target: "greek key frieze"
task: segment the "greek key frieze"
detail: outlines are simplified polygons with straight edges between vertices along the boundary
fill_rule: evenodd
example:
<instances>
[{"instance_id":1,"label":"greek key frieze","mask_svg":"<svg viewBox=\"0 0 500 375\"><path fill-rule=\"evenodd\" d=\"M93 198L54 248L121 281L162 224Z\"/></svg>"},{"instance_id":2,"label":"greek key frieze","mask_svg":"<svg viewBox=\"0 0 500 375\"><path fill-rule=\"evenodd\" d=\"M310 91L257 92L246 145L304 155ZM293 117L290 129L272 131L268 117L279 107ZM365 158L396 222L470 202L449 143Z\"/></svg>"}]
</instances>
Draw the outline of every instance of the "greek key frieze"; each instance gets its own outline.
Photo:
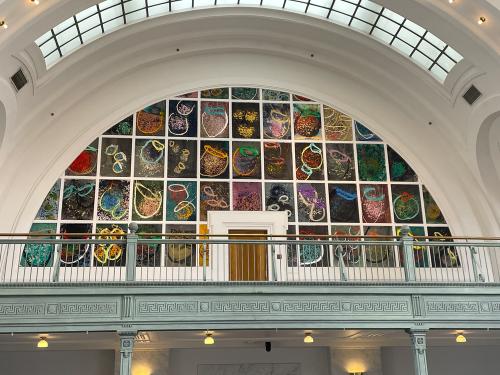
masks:
<instances>
[{"instance_id":1,"label":"greek key frieze","mask_svg":"<svg viewBox=\"0 0 500 375\"><path fill-rule=\"evenodd\" d=\"M266 312L270 312L270 303L266 301L217 301L211 303L211 311L214 313L230 312L231 313L247 313Z\"/></svg>"},{"instance_id":2,"label":"greek key frieze","mask_svg":"<svg viewBox=\"0 0 500 375\"><path fill-rule=\"evenodd\" d=\"M44 314L45 304L19 303L7 303L5 304L0 304L0 316L38 316Z\"/></svg>"},{"instance_id":3,"label":"greek key frieze","mask_svg":"<svg viewBox=\"0 0 500 375\"><path fill-rule=\"evenodd\" d=\"M480 313L479 302L456 302L434 301L428 301L426 304L426 311L433 313Z\"/></svg>"},{"instance_id":4,"label":"greek key frieze","mask_svg":"<svg viewBox=\"0 0 500 375\"><path fill-rule=\"evenodd\" d=\"M331 302L327 301L288 301L283 303L282 312L296 312L301 313L305 312L320 313L324 313L341 312L341 305L339 301L335 301Z\"/></svg>"},{"instance_id":5,"label":"greek key frieze","mask_svg":"<svg viewBox=\"0 0 500 375\"><path fill-rule=\"evenodd\" d=\"M364 302L351 302L351 312L365 312L370 313L377 312L386 313L404 313L409 312L409 304L405 301L368 301Z\"/></svg>"},{"instance_id":6,"label":"greek key frieze","mask_svg":"<svg viewBox=\"0 0 500 375\"><path fill-rule=\"evenodd\" d=\"M73 315L102 314L106 314L113 315L117 314L118 307L116 303L104 303L100 302L96 303L82 302L73 302L71 303L62 303L58 304L59 309L58 310L59 314Z\"/></svg>"},{"instance_id":7,"label":"greek key frieze","mask_svg":"<svg viewBox=\"0 0 500 375\"><path fill-rule=\"evenodd\" d=\"M198 313L198 302L188 301L189 302L179 301L149 301L147 302L140 302L138 305L138 313L147 315L152 314L171 314L194 313Z\"/></svg>"}]
</instances>

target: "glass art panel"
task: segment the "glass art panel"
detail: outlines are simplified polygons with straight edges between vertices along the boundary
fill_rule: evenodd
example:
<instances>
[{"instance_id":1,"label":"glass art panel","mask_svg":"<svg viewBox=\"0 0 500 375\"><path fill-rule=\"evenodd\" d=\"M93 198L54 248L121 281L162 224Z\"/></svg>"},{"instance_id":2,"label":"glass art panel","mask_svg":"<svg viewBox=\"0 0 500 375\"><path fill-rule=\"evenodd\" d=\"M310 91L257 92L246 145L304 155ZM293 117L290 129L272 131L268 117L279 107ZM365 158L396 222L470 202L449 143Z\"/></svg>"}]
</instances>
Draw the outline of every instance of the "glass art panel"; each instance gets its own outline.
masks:
<instances>
[{"instance_id":1,"label":"glass art panel","mask_svg":"<svg viewBox=\"0 0 500 375\"><path fill-rule=\"evenodd\" d=\"M55 247L55 244L42 243L27 243L24 247L21 257L20 266L27 267L52 267ZM55 239L55 236L50 235L57 232L57 224L45 223L33 223L29 232L38 236L34 237L28 237L29 240L31 238L36 239Z\"/></svg>"},{"instance_id":2,"label":"glass art panel","mask_svg":"<svg viewBox=\"0 0 500 375\"><path fill-rule=\"evenodd\" d=\"M417 243L425 241L421 239L412 238L415 243L413 247L414 253L414 258L416 267L429 267L428 247ZM409 237L421 236L425 236L425 231L424 227L420 226L410 226ZM404 249L400 248L400 260L401 266L404 266L404 257L403 250ZM402 236L401 227L396 227L396 236Z\"/></svg>"},{"instance_id":3,"label":"glass art panel","mask_svg":"<svg viewBox=\"0 0 500 375\"><path fill-rule=\"evenodd\" d=\"M161 265L161 253L162 245L154 242L147 242L148 239L161 239L162 228L161 224L139 224L137 232L139 239L137 247L136 263L137 267L149 267Z\"/></svg>"},{"instance_id":4,"label":"glass art panel","mask_svg":"<svg viewBox=\"0 0 500 375\"><path fill-rule=\"evenodd\" d=\"M383 245L368 245L364 247L367 268L368 267L396 267L395 254L395 249L393 246ZM382 236L392 236L392 227L387 227L369 226L364 228L364 236L376 236L381 238L371 238L370 241L388 241L392 238Z\"/></svg>"},{"instance_id":5,"label":"glass art panel","mask_svg":"<svg viewBox=\"0 0 500 375\"><path fill-rule=\"evenodd\" d=\"M198 91L194 91L194 92L185 93L180 95L178 95L175 97L182 98L189 98L193 99L198 98Z\"/></svg>"},{"instance_id":6,"label":"glass art panel","mask_svg":"<svg viewBox=\"0 0 500 375\"><path fill-rule=\"evenodd\" d=\"M63 193L61 218L64 220L92 220L93 218L95 193L95 186L96 184L94 180L78 180L65 180Z\"/></svg>"},{"instance_id":7,"label":"glass art panel","mask_svg":"<svg viewBox=\"0 0 500 375\"><path fill-rule=\"evenodd\" d=\"M295 101L304 102L308 102L313 101L309 98L301 95L295 94L292 95L292 100Z\"/></svg>"},{"instance_id":8,"label":"glass art panel","mask_svg":"<svg viewBox=\"0 0 500 375\"><path fill-rule=\"evenodd\" d=\"M228 102L204 101L201 102L200 117L201 128L200 133L202 138L229 138L229 106Z\"/></svg>"},{"instance_id":9,"label":"glass art panel","mask_svg":"<svg viewBox=\"0 0 500 375\"><path fill-rule=\"evenodd\" d=\"M327 211L325 193L325 188L324 184L297 183L297 190L298 212L298 218L299 222L326 222L327 216Z\"/></svg>"},{"instance_id":10,"label":"glass art panel","mask_svg":"<svg viewBox=\"0 0 500 375\"><path fill-rule=\"evenodd\" d=\"M387 223L391 222L390 206L388 196L387 185L360 185L360 192L363 222L368 223Z\"/></svg>"},{"instance_id":11,"label":"glass art panel","mask_svg":"<svg viewBox=\"0 0 500 375\"><path fill-rule=\"evenodd\" d=\"M259 98L259 90L258 88L238 87L236 88L232 88L232 99L241 100L258 100Z\"/></svg>"},{"instance_id":12,"label":"glass art panel","mask_svg":"<svg viewBox=\"0 0 500 375\"><path fill-rule=\"evenodd\" d=\"M224 141L202 141L200 148L200 176L203 178L229 178L229 143Z\"/></svg>"},{"instance_id":13,"label":"glass art panel","mask_svg":"<svg viewBox=\"0 0 500 375\"><path fill-rule=\"evenodd\" d=\"M86 147L75 159L66 170L66 175L71 176L95 176L97 171L98 142L96 139L92 144Z\"/></svg>"},{"instance_id":14,"label":"glass art panel","mask_svg":"<svg viewBox=\"0 0 500 375\"><path fill-rule=\"evenodd\" d=\"M387 148L389 165L390 175L392 181L405 182L416 182L418 179L416 174L414 171L403 158L390 147Z\"/></svg>"},{"instance_id":15,"label":"glass art panel","mask_svg":"<svg viewBox=\"0 0 500 375\"><path fill-rule=\"evenodd\" d=\"M262 186L260 182L233 182L232 191L233 189L233 210L240 211L262 211Z\"/></svg>"},{"instance_id":16,"label":"glass art panel","mask_svg":"<svg viewBox=\"0 0 500 375\"><path fill-rule=\"evenodd\" d=\"M108 177L126 177L130 176L131 170L131 158L132 140L125 138L102 138L101 155L101 160L100 175Z\"/></svg>"},{"instance_id":17,"label":"glass art panel","mask_svg":"<svg viewBox=\"0 0 500 375\"><path fill-rule=\"evenodd\" d=\"M166 105L166 101L161 101L146 107L140 111L136 115L136 134L140 136L161 136L165 135L165 127Z\"/></svg>"},{"instance_id":18,"label":"glass art panel","mask_svg":"<svg viewBox=\"0 0 500 375\"><path fill-rule=\"evenodd\" d=\"M296 143L295 146L296 172L296 180L324 180L323 167L323 156L322 145L318 143Z\"/></svg>"},{"instance_id":19,"label":"glass art panel","mask_svg":"<svg viewBox=\"0 0 500 375\"><path fill-rule=\"evenodd\" d=\"M130 194L130 182L121 180L101 180L99 183L98 204L97 213L98 220L104 220L123 221L128 219L128 215Z\"/></svg>"},{"instance_id":20,"label":"glass art panel","mask_svg":"<svg viewBox=\"0 0 500 375\"><path fill-rule=\"evenodd\" d=\"M55 184L54 184L42 203L36 215L35 220L57 220L59 199L61 182L60 180L57 180Z\"/></svg>"},{"instance_id":21,"label":"glass art panel","mask_svg":"<svg viewBox=\"0 0 500 375\"><path fill-rule=\"evenodd\" d=\"M135 139L135 158L134 177L163 177L164 173L165 144L163 140L155 139Z\"/></svg>"},{"instance_id":22,"label":"glass art panel","mask_svg":"<svg viewBox=\"0 0 500 375\"><path fill-rule=\"evenodd\" d=\"M92 251L90 243L76 244L67 243L61 246L60 263L61 268L62 267L89 266L91 261L91 253ZM90 238L90 234L92 231L92 224L85 224L65 223L60 225L60 231L63 239L86 239Z\"/></svg>"},{"instance_id":23,"label":"glass art panel","mask_svg":"<svg viewBox=\"0 0 500 375\"><path fill-rule=\"evenodd\" d=\"M184 243L172 243L166 245L166 267L189 267L196 266L196 260L197 246L194 244ZM197 238L194 236L186 236L180 234L192 233L196 233L196 225L173 225L171 224L166 226L166 233L172 234L167 237L173 239L184 239L188 240Z\"/></svg>"},{"instance_id":24,"label":"glass art panel","mask_svg":"<svg viewBox=\"0 0 500 375\"><path fill-rule=\"evenodd\" d=\"M257 103L234 102L232 105L232 134L233 138L258 139L260 138L260 115L259 104Z\"/></svg>"},{"instance_id":25,"label":"glass art panel","mask_svg":"<svg viewBox=\"0 0 500 375\"><path fill-rule=\"evenodd\" d=\"M359 267L364 265L362 247L359 243L359 239L351 236L361 236L361 230L359 226L346 226L340 225L338 226L332 226L331 230L331 234L340 240L352 241L352 244L338 244L333 246L334 262L334 266L339 266L341 258L343 260L344 266L351 267Z\"/></svg>"},{"instance_id":26,"label":"glass art panel","mask_svg":"<svg viewBox=\"0 0 500 375\"><path fill-rule=\"evenodd\" d=\"M298 246L300 255L299 257L301 266L316 267L326 267L330 266L330 245L306 243L308 244L302 244ZM324 226L299 226L299 240L315 241L314 240L324 241L327 239L319 237L320 235L328 235L328 227Z\"/></svg>"},{"instance_id":27,"label":"glass art panel","mask_svg":"<svg viewBox=\"0 0 500 375\"><path fill-rule=\"evenodd\" d=\"M201 91L201 98L206 99L228 99L229 97L229 88L211 88L213 89L209 89Z\"/></svg>"},{"instance_id":28,"label":"glass art panel","mask_svg":"<svg viewBox=\"0 0 500 375\"><path fill-rule=\"evenodd\" d=\"M392 193L392 201L393 205L394 221L398 223L422 223L422 215L420 194L419 187L415 185L391 185Z\"/></svg>"},{"instance_id":29,"label":"glass art panel","mask_svg":"<svg viewBox=\"0 0 500 375\"><path fill-rule=\"evenodd\" d=\"M326 144L326 155L328 179L331 181L351 181L355 180L355 165L354 152L352 144L338 143L340 144Z\"/></svg>"},{"instance_id":30,"label":"glass art panel","mask_svg":"<svg viewBox=\"0 0 500 375\"><path fill-rule=\"evenodd\" d=\"M349 116L331 107L325 105L323 106L324 118L324 123L325 139L331 141L352 141L353 137L352 124L352 118Z\"/></svg>"},{"instance_id":31,"label":"glass art panel","mask_svg":"<svg viewBox=\"0 0 500 375\"><path fill-rule=\"evenodd\" d=\"M230 190L228 182L202 181L200 184L200 221L207 221L207 211L224 211L230 209Z\"/></svg>"},{"instance_id":32,"label":"glass art panel","mask_svg":"<svg viewBox=\"0 0 500 375\"><path fill-rule=\"evenodd\" d=\"M233 178L240 178L261 179L261 157L260 142L234 142L233 140L232 148L233 146L232 161Z\"/></svg>"},{"instance_id":33,"label":"glass art panel","mask_svg":"<svg viewBox=\"0 0 500 375\"><path fill-rule=\"evenodd\" d=\"M359 223L358 198L357 189L355 184L330 184L329 187L330 222L341 223Z\"/></svg>"},{"instance_id":34,"label":"glass art panel","mask_svg":"<svg viewBox=\"0 0 500 375\"><path fill-rule=\"evenodd\" d=\"M133 115L131 115L124 119L119 122L105 132L104 135L118 135L131 136L133 131Z\"/></svg>"},{"instance_id":35,"label":"glass art panel","mask_svg":"<svg viewBox=\"0 0 500 375\"><path fill-rule=\"evenodd\" d=\"M292 159L291 143L265 142L263 143L264 153L264 174L266 179L275 180L273 179L284 180L293 180L293 166L290 162Z\"/></svg>"},{"instance_id":36,"label":"glass art panel","mask_svg":"<svg viewBox=\"0 0 500 375\"><path fill-rule=\"evenodd\" d=\"M291 135L291 121L290 106L289 104L275 103L263 103L263 128L264 138L273 139L290 139Z\"/></svg>"},{"instance_id":37,"label":"glass art panel","mask_svg":"<svg viewBox=\"0 0 500 375\"><path fill-rule=\"evenodd\" d=\"M423 190L423 198L424 202L426 219L428 224L446 224L446 221L443 215L441 210L429 192L424 185Z\"/></svg>"},{"instance_id":38,"label":"glass art panel","mask_svg":"<svg viewBox=\"0 0 500 375\"><path fill-rule=\"evenodd\" d=\"M115 224L109 225L98 224L96 228L97 235L97 240L102 240L103 242L96 245L93 253L94 263L95 266L125 266L126 250L126 243L106 242L104 241L116 241L124 239L127 232L127 225L124 224L120 225Z\"/></svg>"},{"instance_id":39,"label":"glass art panel","mask_svg":"<svg viewBox=\"0 0 500 375\"><path fill-rule=\"evenodd\" d=\"M196 205L197 201L196 186L196 182L192 181L168 181L167 186L166 221L196 221Z\"/></svg>"},{"instance_id":40,"label":"glass art panel","mask_svg":"<svg viewBox=\"0 0 500 375\"><path fill-rule=\"evenodd\" d=\"M294 192L292 183L265 183L265 203L267 211L287 211L288 220L291 222L295 221L295 215Z\"/></svg>"},{"instance_id":41,"label":"glass art panel","mask_svg":"<svg viewBox=\"0 0 500 375\"><path fill-rule=\"evenodd\" d=\"M357 141L372 142L380 142L382 141L380 137L379 137L369 129L359 122L355 120L355 127L356 139Z\"/></svg>"},{"instance_id":42,"label":"glass art panel","mask_svg":"<svg viewBox=\"0 0 500 375\"><path fill-rule=\"evenodd\" d=\"M358 144L357 147L358 167L359 179L363 181L385 181L387 178L386 171L384 146L380 144Z\"/></svg>"},{"instance_id":43,"label":"glass art panel","mask_svg":"<svg viewBox=\"0 0 500 375\"><path fill-rule=\"evenodd\" d=\"M197 140L168 140L168 163L167 176L174 178L197 178Z\"/></svg>"},{"instance_id":44,"label":"glass art panel","mask_svg":"<svg viewBox=\"0 0 500 375\"><path fill-rule=\"evenodd\" d=\"M434 237L438 240L442 239L444 245L437 247L431 247L431 259L433 267L444 268L450 268L459 267L461 264L460 258L456 247L449 243L454 240L446 237L451 237L451 233L448 227L428 227L428 236Z\"/></svg>"},{"instance_id":45,"label":"glass art panel","mask_svg":"<svg viewBox=\"0 0 500 375\"><path fill-rule=\"evenodd\" d=\"M289 101L290 99L290 95L289 93L275 90L267 89L263 89L262 92L263 100L272 101Z\"/></svg>"},{"instance_id":46,"label":"glass art panel","mask_svg":"<svg viewBox=\"0 0 500 375\"><path fill-rule=\"evenodd\" d=\"M136 180L134 183L132 211L132 220L150 220L152 221L161 220L162 216L163 196L164 185L163 181L141 180Z\"/></svg>"},{"instance_id":47,"label":"glass art panel","mask_svg":"<svg viewBox=\"0 0 500 375\"><path fill-rule=\"evenodd\" d=\"M313 139L317 140L321 139L321 119L320 106L317 104L293 104L294 126L294 131L295 139Z\"/></svg>"},{"instance_id":48,"label":"glass art panel","mask_svg":"<svg viewBox=\"0 0 500 375\"><path fill-rule=\"evenodd\" d=\"M169 101L168 135L176 137L196 137L197 133L197 116L198 118L197 102L195 101L181 100L183 101Z\"/></svg>"}]
</instances>

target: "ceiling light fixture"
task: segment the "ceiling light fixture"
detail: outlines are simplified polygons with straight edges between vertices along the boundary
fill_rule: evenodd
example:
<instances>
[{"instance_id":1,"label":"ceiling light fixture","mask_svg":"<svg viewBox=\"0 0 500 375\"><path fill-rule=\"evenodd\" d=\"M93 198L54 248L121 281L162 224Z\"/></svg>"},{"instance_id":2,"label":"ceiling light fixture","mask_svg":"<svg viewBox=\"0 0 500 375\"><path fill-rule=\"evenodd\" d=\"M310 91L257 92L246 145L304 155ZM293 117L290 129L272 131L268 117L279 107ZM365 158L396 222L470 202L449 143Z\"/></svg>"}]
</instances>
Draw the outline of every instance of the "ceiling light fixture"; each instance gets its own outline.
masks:
<instances>
[{"instance_id":1,"label":"ceiling light fixture","mask_svg":"<svg viewBox=\"0 0 500 375\"><path fill-rule=\"evenodd\" d=\"M9 28L8 27L8 25L6 21L5 20L1 20L3 21L0 21L0 27L4 28L5 29Z\"/></svg>"},{"instance_id":2,"label":"ceiling light fixture","mask_svg":"<svg viewBox=\"0 0 500 375\"><path fill-rule=\"evenodd\" d=\"M314 338L313 338L311 333L310 331L306 331L305 334L304 339L304 343L309 344L314 343Z\"/></svg>"},{"instance_id":3,"label":"ceiling light fixture","mask_svg":"<svg viewBox=\"0 0 500 375\"><path fill-rule=\"evenodd\" d=\"M39 3L39 0L30 0L31 3L35 5L39 5L40 1Z\"/></svg>"},{"instance_id":4,"label":"ceiling light fixture","mask_svg":"<svg viewBox=\"0 0 500 375\"><path fill-rule=\"evenodd\" d=\"M37 344L37 348L48 348L48 340L47 342L46 337L42 336L41 335L40 339Z\"/></svg>"},{"instance_id":5,"label":"ceiling light fixture","mask_svg":"<svg viewBox=\"0 0 500 375\"><path fill-rule=\"evenodd\" d=\"M478 21L478 24L481 25L486 22L486 18L483 16L481 16Z\"/></svg>"},{"instance_id":6,"label":"ceiling light fixture","mask_svg":"<svg viewBox=\"0 0 500 375\"><path fill-rule=\"evenodd\" d=\"M466 337L464 336L462 331L458 331L460 332L457 332L456 341L456 343L466 343L467 341Z\"/></svg>"},{"instance_id":7,"label":"ceiling light fixture","mask_svg":"<svg viewBox=\"0 0 500 375\"><path fill-rule=\"evenodd\" d=\"M449 4L453 4L455 1L456 0L448 0Z\"/></svg>"},{"instance_id":8,"label":"ceiling light fixture","mask_svg":"<svg viewBox=\"0 0 500 375\"><path fill-rule=\"evenodd\" d=\"M204 340L204 344L207 345L211 345L215 344L215 341L213 336L213 332L207 331L206 331Z\"/></svg>"},{"instance_id":9,"label":"ceiling light fixture","mask_svg":"<svg viewBox=\"0 0 500 375\"><path fill-rule=\"evenodd\" d=\"M364 375L364 373L362 372L350 372L349 375Z\"/></svg>"}]
</instances>

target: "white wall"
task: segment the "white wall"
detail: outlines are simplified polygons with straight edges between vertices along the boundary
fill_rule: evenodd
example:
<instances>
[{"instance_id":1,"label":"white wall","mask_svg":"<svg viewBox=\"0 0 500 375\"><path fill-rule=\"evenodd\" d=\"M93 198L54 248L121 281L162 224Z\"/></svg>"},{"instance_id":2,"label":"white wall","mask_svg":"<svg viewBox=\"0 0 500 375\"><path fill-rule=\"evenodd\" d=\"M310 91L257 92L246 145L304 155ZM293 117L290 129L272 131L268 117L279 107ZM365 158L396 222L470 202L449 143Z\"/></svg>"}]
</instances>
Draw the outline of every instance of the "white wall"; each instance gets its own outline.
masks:
<instances>
[{"instance_id":1,"label":"white wall","mask_svg":"<svg viewBox=\"0 0 500 375\"><path fill-rule=\"evenodd\" d=\"M331 349L331 375L347 375L348 372L352 372L359 371L364 372L368 375L383 375L382 370L381 353L380 349Z\"/></svg>"},{"instance_id":2,"label":"white wall","mask_svg":"<svg viewBox=\"0 0 500 375\"><path fill-rule=\"evenodd\" d=\"M301 363L301 370L303 375L326 375L330 374L329 367L329 352L328 348L281 348L273 347L271 352L265 352L263 344L261 348L227 348L209 349L205 348L197 349L173 349L170 353L170 367L167 375L196 375L198 364L232 364L255 363Z\"/></svg>"},{"instance_id":3,"label":"white wall","mask_svg":"<svg viewBox=\"0 0 500 375\"><path fill-rule=\"evenodd\" d=\"M500 367L500 347L496 346L476 346L464 345L460 347L432 347L427 349L427 358L429 375L456 375L487 374L498 374ZM382 348L382 361L383 375L414 375L413 358L410 348L394 347ZM370 371L366 375L373 375Z\"/></svg>"},{"instance_id":4,"label":"white wall","mask_svg":"<svg viewBox=\"0 0 500 375\"><path fill-rule=\"evenodd\" d=\"M0 374L5 375L77 375L108 375L113 374L114 368L114 350L108 350L54 351L46 351L41 350L26 352L20 351L12 352L0 351Z\"/></svg>"}]
</instances>

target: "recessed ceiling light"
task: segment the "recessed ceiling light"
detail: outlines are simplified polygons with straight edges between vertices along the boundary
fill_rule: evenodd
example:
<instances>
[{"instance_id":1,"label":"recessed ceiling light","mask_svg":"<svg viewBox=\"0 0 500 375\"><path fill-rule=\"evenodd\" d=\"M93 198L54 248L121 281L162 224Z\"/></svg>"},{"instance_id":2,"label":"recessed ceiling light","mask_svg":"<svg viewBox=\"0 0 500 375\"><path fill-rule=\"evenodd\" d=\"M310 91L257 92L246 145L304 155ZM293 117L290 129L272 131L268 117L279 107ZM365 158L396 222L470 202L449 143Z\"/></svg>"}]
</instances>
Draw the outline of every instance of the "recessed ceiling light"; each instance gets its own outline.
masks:
<instances>
[{"instance_id":1,"label":"recessed ceiling light","mask_svg":"<svg viewBox=\"0 0 500 375\"><path fill-rule=\"evenodd\" d=\"M48 348L48 340L47 342L46 337L42 336L41 335L40 339L37 344L37 348Z\"/></svg>"},{"instance_id":2,"label":"recessed ceiling light","mask_svg":"<svg viewBox=\"0 0 500 375\"><path fill-rule=\"evenodd\" d=\"M307 331L305 332L304 343L309 344L314 343L314 337L313 339L311 332L309 331Z\"/></svg>"},{"instance_id":3,"label":"recessed ceiling light","mask_svg":"<svg viewBox=\"0 0 500 375\"><path fill-rule=\"evenodd\" d=\"M204 344L207 345L213 345L215 342L213 335L213 332L206 331L204 340Z\"/></svg>"},{"instance_id":4,"label":"recessed ceiling light","mask_svg":"<svg viewBox=\"0 0 500 375\"><path fill-rule=\"evenodd\" d=\"M454 0L448 0L449 3L452 4L456 1Z\"/></svg>"},{"instance_id":5,"label":"recessed ceiling light","mask_svg":"<svg viewBox=\"0 0 500 375\"><path fill-rule=\"evenodd\" d=\"M39 0L30 0L31 3L35 5L39 5L40 1L39 3Z\"/></svg>"},{"instance_id":6,"label":"recessed ceiling light","mask_svg":"<svg viewBox=\"0 0 500 375\"><path fill-rule=\"evenodd\" d=\"M1 20L3 21L0 21L0 27L4 28L5 29L9 28L8 27L8 25L6 21L5 20Z\"/></svg>"},{"instance_id":7,"label":"recessed ceiling light","mask_svg":"<svg viewBox=\"0 0 500 375\"><path fill-rule=\"evenodd\" d=\"M481 25L486 22L486 18L483 16L481 16L478 21L478 24Z\"/></svg>"}]
</instances>

